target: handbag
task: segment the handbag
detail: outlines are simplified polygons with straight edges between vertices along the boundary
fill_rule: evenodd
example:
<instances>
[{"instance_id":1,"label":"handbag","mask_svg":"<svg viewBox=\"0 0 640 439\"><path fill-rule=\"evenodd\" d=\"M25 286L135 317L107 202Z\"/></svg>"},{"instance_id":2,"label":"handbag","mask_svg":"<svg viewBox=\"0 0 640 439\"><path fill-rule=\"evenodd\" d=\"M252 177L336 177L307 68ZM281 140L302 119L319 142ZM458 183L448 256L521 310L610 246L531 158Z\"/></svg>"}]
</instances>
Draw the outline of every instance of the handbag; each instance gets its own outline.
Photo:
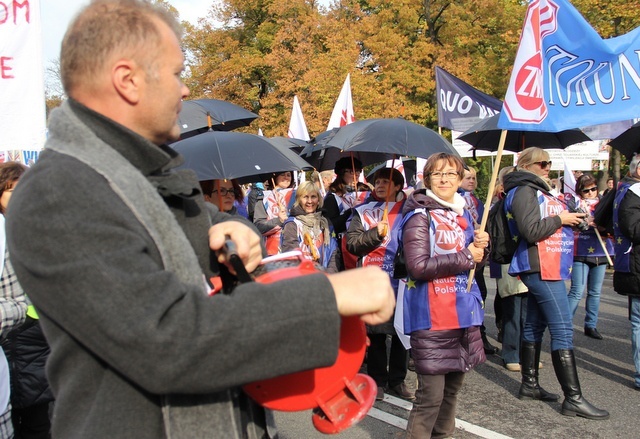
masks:
<instances>
[{"instance_id":1,"label":"handbag","mask_svg":"<svg viewBox=\"0 0 640 439\"><path fill-rule=\"evenodd\" d=\"M394 257L393 266L393 279L406 279L408 275L404 253L403 248L400 241L398 245L398 248Z\"/></svg>"}]
</instances>

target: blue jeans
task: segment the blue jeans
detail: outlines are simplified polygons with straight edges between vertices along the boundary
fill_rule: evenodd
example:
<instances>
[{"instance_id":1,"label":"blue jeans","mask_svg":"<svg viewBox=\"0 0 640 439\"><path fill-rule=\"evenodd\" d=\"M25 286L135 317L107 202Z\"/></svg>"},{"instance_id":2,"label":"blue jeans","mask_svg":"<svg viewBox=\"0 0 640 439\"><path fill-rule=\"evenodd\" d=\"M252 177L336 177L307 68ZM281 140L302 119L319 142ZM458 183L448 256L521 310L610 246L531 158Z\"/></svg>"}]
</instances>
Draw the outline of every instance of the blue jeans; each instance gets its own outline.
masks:
<instances>
[{"instance_id":1,"label":"blue jeans","mask_svg":"<svg viewBox=\"0 0 640 439\"><path fill-rule=\"evenodd\" d=\"M551 337L551 350L568 349L573 349L573 333L572 320L568 302L566 289L564 281L542 281L539 273L530 273L526 274L520 274L520 278L530 291L527 302L527 316L523 333L523 340L532 343L538 343L542 341L544 331L548 326Z\"/></svg>"},{"instance_id":2,"label":"blue jeans","mask_svg":"<svg viewBox=\"0 0 640 439\"><path fill-rule=\"evenodd\" d=\"M571 287L568 296L569 305L571 312L571 316L574 317L580 301L584 292L585 286L587 287L585 327L596 328L597 324L601 292L603 282L606 270L606 264L596 265L583 262L575 261L572 268Z\"/></svg>"},{"instance_id":3,"label":"blue jeans","mask_svg":"<svg viewBox=\"0 0 640 439\"><path fill-rule=\"evenodd\" d=\"M520 345L524 326L527 314L527 293L523 293L509 296L502 298L502 308L503 314L502 318L503 330L503 338L501 354L503 360L505 364L512 363L520 363Z\"/></svg>"},{"instance_id":4,"label":"blue jeans","mask_svg":"<svg viewBox=\"0 0 640 439\"><path fill-rule=\"evenodd\" d=\"M631 333L632 348L632 352L635 368L634 381L635 387L640 387L640 297L629 296L629 318L631 322L632 334Z\"/></svg>"}]
</instances>

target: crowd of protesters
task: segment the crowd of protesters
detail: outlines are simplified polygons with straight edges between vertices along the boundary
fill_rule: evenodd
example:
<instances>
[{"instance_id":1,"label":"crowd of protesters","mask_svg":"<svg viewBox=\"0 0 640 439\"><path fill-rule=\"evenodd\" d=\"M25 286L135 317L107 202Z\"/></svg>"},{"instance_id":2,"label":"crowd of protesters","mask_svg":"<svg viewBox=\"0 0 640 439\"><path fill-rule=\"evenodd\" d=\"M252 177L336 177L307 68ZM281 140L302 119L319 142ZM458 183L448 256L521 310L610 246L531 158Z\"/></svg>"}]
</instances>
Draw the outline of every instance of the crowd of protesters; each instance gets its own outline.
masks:
<instances>
[{"instance_id":1,"label":"crowd of protesters","mask_svg":"<svg viewBox=\"0 0 640 439\"><path fill-rule=\"evenodd\" d=\"M366 370L378 386L376 399L381 400L386 393L414 402L406 437L446 437L454 432L455 402L465 373L485 360L485 355L500 353L506 370L522 373L522 384L517 398L556 401L560 397L543 390L538 381L542 335L548 326L551 336L552 363L565 397L561 413L595 419L608 419L609 413L592 405L582 395L574 358L572 320L586 288L585 336L600 340L604 339L596 327L600 292L607 263L615 254L611 235L598 240L592 214L600 199L595 178L589 174L579 176L573 196L553 188L548 176L551 163L545 150L531 147L520 154L517 167L508 167L500 171L495 200L503 197L520 244L511 263L496 267L497 297L496 323L499 327L501 352L489 343L484 332L483 308L487 297L476 277L470 294L463 294L469 269L489 262L488 234L477 229L485 205L472 193L476 188L475 170L454 156L442 154L428 159L419 188L405 188L405 176L396 169L381 167L366 184L362 179L362 165L356 158L340 159L330 173L308 175L310 181L296 182L302 175L289 171L274 174L262 184L241 185L235 180L199 181L204 200L230 215L247 218L254 211L253 222L262 233L268 255L299 249L303 258L314 260L328 272L335 273L362 266L376 265L386 272L397 296L399 287L404 288L405 335L398 332L391 319L382 324L366 326L370 342L365 360ZM38 324L38 314L13 276L7 254L2 279L5 305L19 314L3 327L3 347L10 364L12 415L4 420L5 436L27 437L50 437L50 408L54 401L43 371L48 348ZM633 356L639 370L637 306L633 292L618 287L625 278L636 275L633 254L616 258L616 290L629 295L633 333ZM29 168L9 162L0 168L2 214L7 208L9 198L20 177ZM633 191L640 178L635 160L628 176L621 184L619 211L631 209ZM18 354L26 348L39 356L39 369L23 374ZM408 273L404 279L394 279L393 261L401 247L406 252ZM462 241L447 248L438 245L438 237L447 227ZM405 383L410 357L419 379L415 395ZM620 217L617 234L632 243L635 235L631 225ZM40 398L24 406L18 405L23 395L35 392ZM546 259L560 253L560 264L546 264ZM28 330L39 332L26 339L20 335ZM446 301L438 291L452 291ZM572 280L569 292L565 291L564 280ZM640 370L635 377L636 388L640 388ZM456 312L448 315L446 309L453 306ZM551 244L560 246L555 251L548 251ZM463 305L461 297L473 300ZM407 335L407 346L399 339ZM29 308L20 313L22 303Z\"/></svg>"}]
</instances>

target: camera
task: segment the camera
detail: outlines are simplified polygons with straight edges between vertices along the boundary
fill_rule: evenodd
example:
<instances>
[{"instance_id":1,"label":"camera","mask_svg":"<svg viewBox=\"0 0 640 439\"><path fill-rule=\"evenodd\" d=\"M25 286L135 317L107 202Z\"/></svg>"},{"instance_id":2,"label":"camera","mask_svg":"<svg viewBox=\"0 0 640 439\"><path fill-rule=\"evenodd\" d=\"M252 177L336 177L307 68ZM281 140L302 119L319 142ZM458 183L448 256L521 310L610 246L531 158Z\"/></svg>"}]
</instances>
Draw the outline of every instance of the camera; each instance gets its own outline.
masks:
<instances>
[{"instance_id":1,"label":"camera","mask_svg":"<svg viewBox=\"0 0 640 439\"><path fill-rule=\"evenodd\" d=\"M589 213L582 208L577 204L575 199L571 198L567 200L567 207L570 213L583 213L587 215L583 218L581 222L575 227L582 231L587 231L590 227L587 220Z\"/></svg>"}]
</instances>

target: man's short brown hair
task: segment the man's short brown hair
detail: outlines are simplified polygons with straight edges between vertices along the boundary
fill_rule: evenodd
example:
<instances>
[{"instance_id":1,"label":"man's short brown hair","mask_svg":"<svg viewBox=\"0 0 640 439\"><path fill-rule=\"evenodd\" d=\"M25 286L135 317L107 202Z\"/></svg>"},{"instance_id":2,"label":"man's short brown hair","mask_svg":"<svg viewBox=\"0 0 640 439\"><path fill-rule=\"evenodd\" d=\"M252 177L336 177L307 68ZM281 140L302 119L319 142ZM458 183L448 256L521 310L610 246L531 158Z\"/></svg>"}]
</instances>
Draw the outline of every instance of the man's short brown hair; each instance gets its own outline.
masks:
<instances>
[{"instance_id":1,"label":"man's short brown hair","mask_svg":"<svg viewBox=\"0 0 640 439\"><path fill-rule=\"evenodd\" d=\"M62 42L60 58L60 75L65 92L72 97L74 90L83 85L91 87L95 78L115 54L122 57L135 60L143 66L148 74L152 74L152 65L161 47L161 37L157 24L158 20L168 25L180 40L182 30L176 19L167 9L144 0L94 0L74 18L67 31Z\"/></svg>"}]
</instances>

